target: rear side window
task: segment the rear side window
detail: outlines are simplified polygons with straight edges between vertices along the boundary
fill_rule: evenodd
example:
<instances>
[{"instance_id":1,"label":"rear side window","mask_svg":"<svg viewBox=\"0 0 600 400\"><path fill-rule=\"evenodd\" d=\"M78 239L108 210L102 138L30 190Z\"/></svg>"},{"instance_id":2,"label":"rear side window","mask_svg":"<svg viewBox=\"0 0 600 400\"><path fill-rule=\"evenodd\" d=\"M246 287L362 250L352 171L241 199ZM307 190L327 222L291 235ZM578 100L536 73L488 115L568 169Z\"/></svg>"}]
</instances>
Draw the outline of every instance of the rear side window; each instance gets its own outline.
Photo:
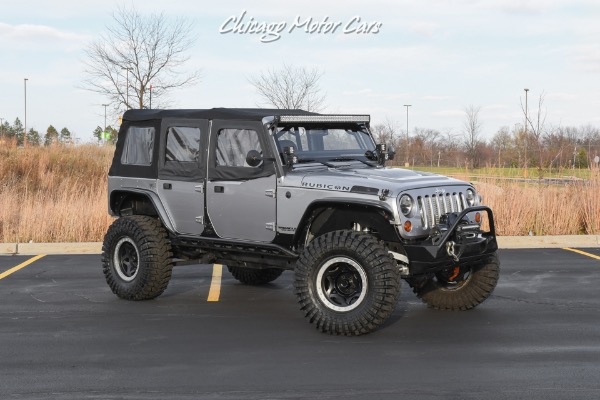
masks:
<instances>
[{"instance_id":1,"label":"rear side window","mask_svg":"<svg viewBox=\"0 0 600 400\"><path fill-rule=\"evenodd\" d=\"M148 166L152 164L152 156L154 141L155 131L154 127L140 127L130 126L127 131L126 138L121 159L121 163L125 165L141 165Z\"/></svg>"},{"instance_id":2,"label":"rear side window","mask_svg":"<svg viewBox=\"0 0 600 400\"><path fill-rule=\"evenodd\" d=\"M193 127L169 127L167 134L166 161L183 162L198 162L200 150L200 129Z\"/></svg>"}]
</instances>

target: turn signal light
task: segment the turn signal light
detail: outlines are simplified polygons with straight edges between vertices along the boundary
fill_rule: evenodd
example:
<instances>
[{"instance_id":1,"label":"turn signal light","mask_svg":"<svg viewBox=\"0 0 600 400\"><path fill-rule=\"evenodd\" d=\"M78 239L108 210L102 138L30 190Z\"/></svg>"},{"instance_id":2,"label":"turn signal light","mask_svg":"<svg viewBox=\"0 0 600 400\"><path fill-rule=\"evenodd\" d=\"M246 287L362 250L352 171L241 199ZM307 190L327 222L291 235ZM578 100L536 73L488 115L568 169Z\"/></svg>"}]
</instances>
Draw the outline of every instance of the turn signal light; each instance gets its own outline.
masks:
<instances>
[{"instance_id":1,"label":"turn signal light","mask_svg":"<svg viewBox=\"0 0 600 400\"><path fill-rule=\"evenodd\" d=\"M406 221L404 224L404 229L406 232L410 232L412 229L412 225L410 221Z\"/></svg>"}]
</instances>

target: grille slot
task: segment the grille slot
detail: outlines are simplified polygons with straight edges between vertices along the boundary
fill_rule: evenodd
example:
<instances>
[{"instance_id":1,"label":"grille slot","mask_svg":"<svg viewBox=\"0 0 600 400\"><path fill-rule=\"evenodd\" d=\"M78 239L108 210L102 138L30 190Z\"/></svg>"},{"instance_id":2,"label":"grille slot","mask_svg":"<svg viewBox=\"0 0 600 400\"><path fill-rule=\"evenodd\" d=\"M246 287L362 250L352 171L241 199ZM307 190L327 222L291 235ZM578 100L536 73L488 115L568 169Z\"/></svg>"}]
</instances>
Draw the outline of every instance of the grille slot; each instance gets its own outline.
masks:
<instances>
[{"instance_id":1,"label":"grille slot","mask_svg":"<svg viewBox=\"0 0 600 400\"><path fill-rule=\"evenodd\" d=\"M417 197L417 201L421 218L421 222L424 229L429 229L439 223L441 215L451 212L459 212L465 210L466 201L462 192L453 192L455 193L434 194Z\"/></svg>"}]
</instances>

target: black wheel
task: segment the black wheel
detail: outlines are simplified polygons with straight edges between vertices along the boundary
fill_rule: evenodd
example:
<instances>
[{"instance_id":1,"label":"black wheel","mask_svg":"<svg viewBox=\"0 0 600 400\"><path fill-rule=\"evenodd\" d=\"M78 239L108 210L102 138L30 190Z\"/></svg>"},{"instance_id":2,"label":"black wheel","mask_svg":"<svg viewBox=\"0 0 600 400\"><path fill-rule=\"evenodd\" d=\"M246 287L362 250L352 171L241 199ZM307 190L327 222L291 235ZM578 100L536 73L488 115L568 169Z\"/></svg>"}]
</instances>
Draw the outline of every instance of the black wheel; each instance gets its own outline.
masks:
<instances>
[{"instance_id":1,"label":"black wheel","mask_svg":"<svg viewBox=\"0 0 600 400\"><path fill-rule=\"evenodd\" d=\"M334 231L315 238L302 252L295 268L295 292L301 309L310 322L315 324L320 331L331 334L358 335L369 333L381 325L392 313L398 300L400 292L400 274L395 262L383 244L370 235L351 231Z\"/></svg>"},{"instance_id":2,"label":"black wheel","mask_svg":"<svg viewBox=\"0 0 600 400\"><path fill-rule=\"evenodd\" d=\"M103 271L107 282L112 291L120 298L130 300L143 300L152 299L163 293L169 282L172 270L172 256L170 244L166 231L158 219L146 216L130 216L117 219L109 228L105 236L102 251L102 259Z\"/></svg>"},{"instance_id":3,"label":"black wheel","mask_svg":"<svg viewBox=\"0 0 600 400\"><path fill-rule=\"evenodd\" d=\"M276 279L283 273L283 269L276 268L256 269L246 268L242 267L228 266L227 268L234 278L241 282L245 284L254 285L260 285L272 282Z\"/></svg>"},{"instance_id":4,"label":"black wheel","mask_svg":"<svg viewBox=\"0 0 600 400\"><path fill-rule=\"evenodd\" d=\"M436 274L428 280L419 283L409 282L417 296L431 308L442 310L469 310L479 305L490 296L497 284L499 277L500 267L498 258L496 253L479 266L458 266L449 268Z\"/></svg>"}]
</instances>

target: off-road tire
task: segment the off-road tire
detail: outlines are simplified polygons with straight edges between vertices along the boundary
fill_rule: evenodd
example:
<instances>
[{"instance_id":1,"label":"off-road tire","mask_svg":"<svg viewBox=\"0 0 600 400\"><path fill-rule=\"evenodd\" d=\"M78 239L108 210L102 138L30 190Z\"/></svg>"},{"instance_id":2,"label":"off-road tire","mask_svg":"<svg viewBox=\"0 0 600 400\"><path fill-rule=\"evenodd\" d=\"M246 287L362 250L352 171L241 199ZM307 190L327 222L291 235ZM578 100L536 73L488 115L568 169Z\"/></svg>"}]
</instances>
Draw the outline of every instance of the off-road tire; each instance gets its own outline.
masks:
<instances>
[{"instance_id":1,"label":"off-road tire","mask_svg":"<svg viewBox=\"0 0 600 400\"><path fill-rule=\"evenodd\" d=\"M228 269L235 279L245 284L252 285L261 285L269 283L273 281L279 277L283 273L283 269L275 268L257 269L245 268L243 267L227 266Z\"/></svg>"},{"instance_id":2,"label":"off-road tire","mask_svg":"<svg viewBox=\"0 0 600 400\"><path fill-rule=\"evenodd\" d=\"M314 239L302 252L296 265L294 288L301 310L309 321L315 325L317 329L328 334L354 336L371 332L383 324L394 310L400 294L400 274L395 262L383 244L371 235L345 230L327 233ZM355 289L353 294L349 288Z\"/></svg>"},{"instance_id":3,"label":"off-road tire","mask_svg":"<svg viewBox=\"0 0 600 400\"><path fill-rule=\"evenodd\" d=\"M451 285L443 279L441 275L436 276L423 283L416 285L411 284L414 292L419 298L431 308L441 310L453 310L453 311L473 309L484 301L490 296L497 284L499 278L500 266L499 259L495 253L482 264L470 267L466 279L459 279Z\"/></svg>"},{"instance_id":4,"label":"off-road tire","mask_svg":"<svg viewBox=\"0 0 600 400\"><path fill-rule=\"evenodd\" d=\"M110 226L105 236L102 249L102 259L103 271L107 282L112 291L120 298L128 300L146 300L155 298L162 294L167 287L170 279L173 265L171 247L166 230L158 219L147 216L136 215L119 218Z\"/></svg>"}]
</instances>

